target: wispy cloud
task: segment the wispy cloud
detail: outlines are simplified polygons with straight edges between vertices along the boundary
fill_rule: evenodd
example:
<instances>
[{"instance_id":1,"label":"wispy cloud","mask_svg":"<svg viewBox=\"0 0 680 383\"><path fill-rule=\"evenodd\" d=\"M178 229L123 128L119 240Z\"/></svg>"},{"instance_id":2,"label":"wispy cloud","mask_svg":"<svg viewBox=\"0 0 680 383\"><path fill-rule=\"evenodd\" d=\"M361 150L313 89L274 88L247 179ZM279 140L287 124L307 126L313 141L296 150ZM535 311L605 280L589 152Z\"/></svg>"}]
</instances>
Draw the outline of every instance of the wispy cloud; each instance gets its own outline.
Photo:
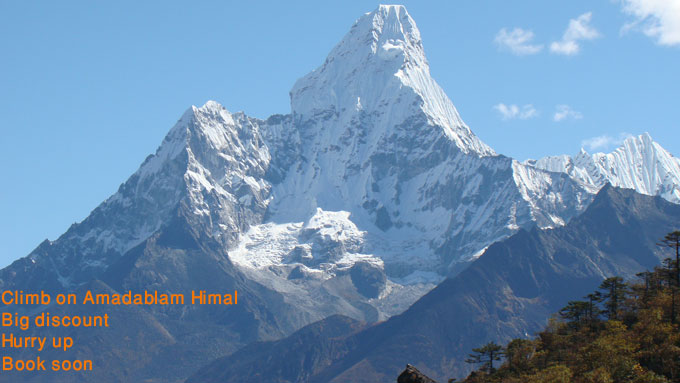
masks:
<instances>
[{"instance_id":1,"label":"wispy cloud","mask_svg":"<svg viewBox=\"0 0 680 383\"><path fill-rule=\"evenodd\" d=\"M579 112L574 110L568 105L563 104L556 106L556 111L553 117L554 121L559 122L568 119L580 119L584 116Z\"/></svg>"},{"instance_id":2,"label":"wispy cloud","mask_svg":"<svg viewBox=\"0 0 680 383\"><path fill-rule=\"evenodd\" d=\"M533 44L534 34L531 30L524 30L520 28L515 28L511 31L508 31L505 27L497 33L494 40L500 49L507 50L516 55L531 55L540 52L543 48L543 44Z\"/></svg>"},{"instance_id":3,"label":"wispy cloud","mask_svg":"<svg viewBox=\"0 0 680 383\"><path fill-rule=\"evenodd\" d=\"M579 53L580 49L579 41L590 40L600 37L600 33L593 27L590 24L592 17L592 12L587 12L575 19L571 19L567 29L564 33L562 39L551 43L550 50L552 53L566 55L574 55Z\"/></svg>"},{"instance_id":4,"label":"wispy cloud","mask_svg":"<svg viewBox=\"0 0 680 383\"><path fill-rule=\"evenodd\" d=\"M620 133L617 137L613 137L609 135L603 135L589 138L582 141L581 145L589 151L608 150L611 148L622 145L627 138L632 137L632 135L628 133Z\"/></svg>"},{"instance_id":5,"label":"wispy cloud","mask_svg":"<svg viewBox=\"0 0 680 383\"><path fill-rule=\"evenodd\" d=\"M680 0L621 0L623 11L628 14L634 17L634 21L625 25L621 31L625 31L633 29L639 29L648 36L656 39L658 44L667 46L680 45Z\"/></svg>"},{"instance_id":6,"label":"wispy cloud","mask_svg":"<svg viewBox=\"0 0 680 383\"><path fill-rule=\"evenodd\" d=\"M514 104L508 105L501 103L497 104L492 107L499 112L503 120L520 119L524 120L534 118L538 116L538 112L532 104L527 104L521 107Z\"/></svg>"}]
</instances>

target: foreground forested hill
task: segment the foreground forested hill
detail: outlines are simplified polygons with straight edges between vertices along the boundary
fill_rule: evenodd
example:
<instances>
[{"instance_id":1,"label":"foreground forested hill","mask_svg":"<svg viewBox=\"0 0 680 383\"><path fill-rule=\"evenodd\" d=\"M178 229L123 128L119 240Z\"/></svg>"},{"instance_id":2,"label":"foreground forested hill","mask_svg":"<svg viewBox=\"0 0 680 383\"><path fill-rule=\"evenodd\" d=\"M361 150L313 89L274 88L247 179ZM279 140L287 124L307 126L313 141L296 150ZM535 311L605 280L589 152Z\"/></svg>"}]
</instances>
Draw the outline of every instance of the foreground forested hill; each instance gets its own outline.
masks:
<instances>
[{"instance_id":1,"label":"foreground forested hill","mask_svg":"<svg viewBox=\"0 0 680 383\"><path fill-rule=\"evenodd\" d=\"M630 382L638 383L677 382L680 378L680 334L679 321L680 301L679 297L680 275L677 258L680 241L680 231L668 235L660 244L670 247L674 256L665 260L663 265L650 272L639 273L637 281L627 283L620 277L607 278L598 290L578 301L570 301L550 322L548 326L533 339L514 339L503 347L492 342L473 350L467 362L480 366L478 370L473 372L463 381L469 383L494 382L609 383Z\"/></svg>"}]
</instances>

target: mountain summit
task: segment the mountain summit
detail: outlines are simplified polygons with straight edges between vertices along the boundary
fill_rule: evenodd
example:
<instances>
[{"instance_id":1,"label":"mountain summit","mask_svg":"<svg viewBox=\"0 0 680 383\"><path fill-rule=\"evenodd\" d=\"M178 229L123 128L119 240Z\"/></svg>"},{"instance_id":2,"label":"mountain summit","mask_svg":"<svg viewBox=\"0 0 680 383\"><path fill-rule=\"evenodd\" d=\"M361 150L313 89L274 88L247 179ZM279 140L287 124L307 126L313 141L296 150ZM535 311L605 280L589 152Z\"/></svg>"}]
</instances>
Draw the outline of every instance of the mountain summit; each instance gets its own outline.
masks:
<instances>
[{"instance_id":1,"label":"mountain summit","mask_svg":"<svg viewBox=\"0 0 680 383\"><path fill-rule=\"evenodd\" d=\"M345 124L362 115L377 115L376 128L393 126L403 122L416 113L425 113L429 125L434 126L455 143L458 148L466 153L473 152L479 155L494 155L494 151L478 139L463 122L454 106L436 82L432 79L418 28L404 6L398 5L380 5L377 9L361 17L342 40L331 52L322 66L296 82L291 92L291 109L296 118L304 121L322 115L328 117L334 116Z\"/></svg>"}]
</instances>

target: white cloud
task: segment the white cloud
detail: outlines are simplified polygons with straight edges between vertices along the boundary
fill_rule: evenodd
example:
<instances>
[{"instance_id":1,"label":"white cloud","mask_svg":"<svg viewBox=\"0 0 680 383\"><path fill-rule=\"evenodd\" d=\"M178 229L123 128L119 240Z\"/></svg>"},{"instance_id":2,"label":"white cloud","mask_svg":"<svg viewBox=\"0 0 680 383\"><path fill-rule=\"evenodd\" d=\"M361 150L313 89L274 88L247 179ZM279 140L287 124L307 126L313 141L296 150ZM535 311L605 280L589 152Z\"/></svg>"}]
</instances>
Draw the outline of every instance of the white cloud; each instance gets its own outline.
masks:
<instances>
[{"instance_id":1,"label":"white cloud","mask_svg":"<svg viewBox=\"0 0 680 383\"><path fill-rule=\"evenodd\" d=\"M620 133L618 137L614 137L607 135L603 135L590 138L586 139L581 142L582 147L586 148L589 151L606 150L613 147L622 145L625 139L633 136L628 133Z\"/></svg>"},{"instance_id":2,"label":"white cloud","mask_svg":"<svg viewBox=\"0 0 680 383\"><path fill-rule=\"evenodd\" d=\"M655 38L658 44L671 46L672 45L680 45L680 0L621 0L624 12L631 15L636 19L632 23L626 24L623 29L625 31L631 29L639 29L648 36Z\"/></svg>"},{"instance_id":3,"label":"white cloud","mask_svg":"<svg viewBox=\"0 0 680 383\"><path fill-rule=\"evenodd\" d=\"M592 18L592 12L587 12L575 19L571 19L567 29L564 33L562 39L551 43L550 50L553 53L567 55L574 55L580 52L580 48L579 41L591 40L600 37L600 33L593 27L589 24Z\"/></svg>"},{"instance_id":4,"label":"white cloud","mask_svg":"<svg viewBox=\"0 0 680 383\"><path fill-rule=\"evenodd\" d=\"M553 117L554 121L559 122L569 118L574 119L580 119L583 117L581 113L572 109L569 105L556 105L556 111Z\"/></svg>"},{"instance_id":5,"label":"white cloud","mask_svg":"<svg viewBox=\"0 0 680 383\"><path fill-rule=\"evenodd\" d=\"M538 112L532 104L527 104L520 108L519 106L514 104L508 105L500 103L492 107L496 110L501 114L503 120L517 119L516 118L525 120L526 119L534 118L538 116Z\"/></svg>"},{"instance_id":6,"label":"white cloud","mask_svg":"<svg viewBox=\"0 0 680 383\"><path fill-rule=\"evenodd\" d=\"M524 30L520 28L516 28L510 31L504 28L496 34L494 41L500 48L508 50L516 55L529 55L538 53L543 49L543 45L531 44L535 34L529 30Z\"/></svg>"}]
</instances>

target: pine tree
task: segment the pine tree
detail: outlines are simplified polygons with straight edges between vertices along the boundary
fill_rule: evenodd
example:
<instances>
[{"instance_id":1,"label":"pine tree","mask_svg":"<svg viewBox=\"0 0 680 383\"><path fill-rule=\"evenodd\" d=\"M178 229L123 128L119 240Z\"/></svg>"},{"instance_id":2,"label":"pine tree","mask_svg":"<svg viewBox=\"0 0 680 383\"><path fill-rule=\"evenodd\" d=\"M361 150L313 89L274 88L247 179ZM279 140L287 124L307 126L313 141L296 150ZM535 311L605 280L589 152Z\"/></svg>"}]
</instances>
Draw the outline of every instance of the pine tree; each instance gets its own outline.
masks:
<instances>
[{"instance_id":1,"label":"pine tree","mask_svg":"<svg viewBox=\"0 0 680 383\"><path fill-rule=\"evenodd\" d=\"M680 286L680 231L676 230L667 234L658 244L660 246L675 249L675 277L676 285Z\"/></svg>"},{"instance_id":2,"label":"pine tree","mask_svg":"<svg viewBox=\"0 0 680 383\"><path fill-rule=\"evenodd\" d=\"M575 326L577 326L586 321L589 317L590 306L589 302L581 301L569 301L567 305L559 311L561 317L567 320Z\"/></svg>"},{"instance_id":3,"label":"pine tree","mask_svg":"<svg viewBox=\"0 0 680 383\"><path fill-rule=\"evenodd\" d=\"M506 363L509 369L516 373L528 372L531 368L531 360L536 351L536 345L534 341L526 339L513 339L507 346L505 351Z\"/></svg>"},{"instance_id":4,"label":"pine tree","mask_svg":"<svg viewBox=\"0 0 680 383\"><path fill-rule=\"evenodd\" d=\"M503 347L499 345L494 342L490 342L485 345L479 348L472 349L473 353L469 354L469 358L465 360L466 363L477 364L482 364L484 365L483 369L490 373L494 373L493 362L496 361L500 361L502 356L504 355Z\"/></svg>"},{"instance_id":5,"label":"pine tree","mask_svg":"<svg viewBox=\"0 0 680 383\"><path fill-rule=\"evenodd\" d=\"M671 323L675 323L676 319L676 306L675 302L676 300L677 290L680 286L680 231L676 230L667 234L658 244L660 246L675 249L675 259L674 263L670 258L664 259L664 265L669 274L668 285L671 291Z\"/></svg>"},{"instance_id":6,"label":"pine tree","mask_svg":"<svg viewBox=\"0 0 680 383\"><path fill-rule=\"evenodd\" d=\"M600 292L595 292L587 295L585 298L589 299L588 300L587 312L586 314L588 320L591 324L598 319L600 314L600 310L596 304L602 301L602 296Z\"/></svg>"},{"instance_id":7,"label":"pine tree","mask_svg":"<svg viewBox=\"0 0 680 383\"><path fill-rule=\"evenodd\" d=\"M618 315L619 311L628 291L628 287L621 277L611 277L604 280L598 289L603 290L602 296L604 303L607 319L614 320L618 320Z\"/></svg>"},{"instance_id":8,"label":"pine tree","mask_svg":"<svg viewBox=\"0 0 680 383\"><path fill-rule=\"evenodd\" d=\"M652 295L654 291L653 281L654 273L647 271L635 274L642 282L642 286L636 287L635 291L639 297L643 307L646 308L648 305L649 300Z\"/></svg>"}]
</instances>

